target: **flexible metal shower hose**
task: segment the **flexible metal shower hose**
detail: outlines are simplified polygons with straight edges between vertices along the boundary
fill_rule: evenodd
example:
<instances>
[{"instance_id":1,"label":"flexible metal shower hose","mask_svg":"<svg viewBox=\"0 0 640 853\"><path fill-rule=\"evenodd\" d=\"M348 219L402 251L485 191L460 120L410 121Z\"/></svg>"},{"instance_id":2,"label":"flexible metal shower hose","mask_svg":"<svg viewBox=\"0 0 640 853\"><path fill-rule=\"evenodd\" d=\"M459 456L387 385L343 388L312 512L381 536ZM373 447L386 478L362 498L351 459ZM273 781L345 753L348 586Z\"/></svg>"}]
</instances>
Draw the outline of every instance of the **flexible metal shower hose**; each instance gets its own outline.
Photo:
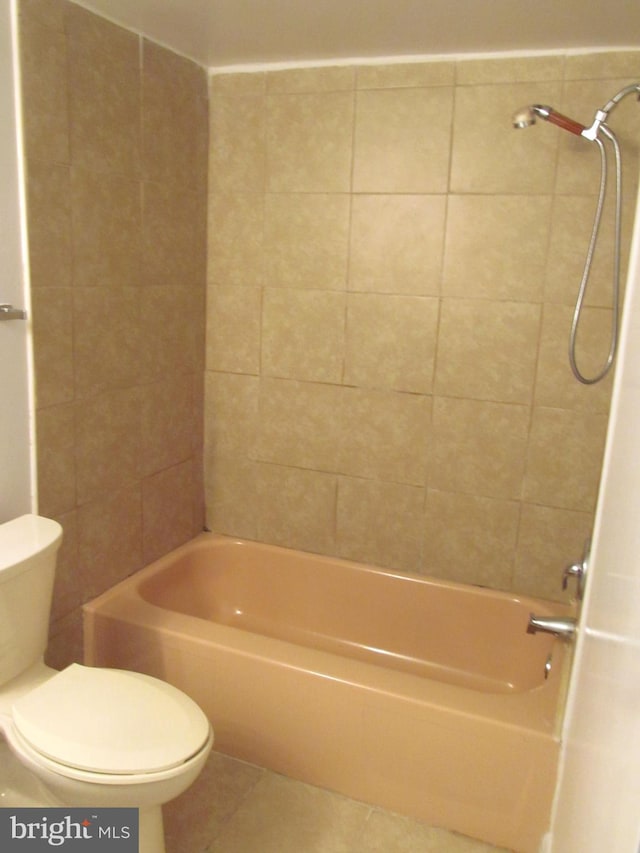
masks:
<instances>
[{"instance_id":1,"label":"flexible metal shower hose","mask_svg":"<svg viewBox=\"0 0 640 853\"><path fill-rule=\"evenodd\" d=\"M595 384L606 376L614 361L618 344L619 322L620 284L621 201L621 160L619 144L614 134L605 124L599 127L612 143L614 150L616 170L616 188L614 262L612 294L613 305L610 342L608 356L602 369L593 377L586 377L577 365L576 354L576 340L598 235L606 196L607 174L607 158L604 143L596 136L595 141L600 149L601 175L598 200L588 249L573 316L569 341L569 361L575 377L584 384Z\"/></svg>"}]
</instances>

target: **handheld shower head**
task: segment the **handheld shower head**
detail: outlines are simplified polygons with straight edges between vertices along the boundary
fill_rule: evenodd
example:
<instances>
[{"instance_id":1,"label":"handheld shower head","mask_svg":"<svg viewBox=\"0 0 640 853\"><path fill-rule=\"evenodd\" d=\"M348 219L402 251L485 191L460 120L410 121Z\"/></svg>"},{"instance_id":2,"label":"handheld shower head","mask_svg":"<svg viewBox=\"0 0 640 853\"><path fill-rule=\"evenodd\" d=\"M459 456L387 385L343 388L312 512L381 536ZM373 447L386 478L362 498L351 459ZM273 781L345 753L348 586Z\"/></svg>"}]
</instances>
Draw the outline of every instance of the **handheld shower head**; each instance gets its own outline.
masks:
<instances>
[{"instance_id":1,"label":"handheld shower head","mask_svg":"<svg viewBox=\"0 0 640 853\"><path fill-rule=\"evenodd\" d=\"M523 129L532 126L536 121L536 115L532 106L526 106L515 112L512 118L513 127L517 129Z\"/></svg>"},{"instance_id":2,"label":"handheld shower head","mask_svg":"<svg viewBox=\"0 0 640 853\"><path fill-rule=\"evenodd\" d=\"M539 104L534 104L523 108L517 111L512 118L514 128L526 128L536 123L537 116L561 128L579 136L584 132L585 126L574 120L558 112L551 107Z\"/></svg>"}]
</instances>

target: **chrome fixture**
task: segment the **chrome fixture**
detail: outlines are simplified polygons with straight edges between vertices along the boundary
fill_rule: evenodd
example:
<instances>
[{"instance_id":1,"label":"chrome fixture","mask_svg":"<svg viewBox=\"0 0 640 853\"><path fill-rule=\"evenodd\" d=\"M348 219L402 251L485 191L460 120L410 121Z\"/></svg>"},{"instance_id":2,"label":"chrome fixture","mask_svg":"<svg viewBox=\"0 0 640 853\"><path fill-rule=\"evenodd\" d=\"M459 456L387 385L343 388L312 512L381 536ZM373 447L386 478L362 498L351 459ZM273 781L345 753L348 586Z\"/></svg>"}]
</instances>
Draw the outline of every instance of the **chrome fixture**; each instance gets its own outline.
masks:
<instances>
[{"instance_id":1,"label":"chrome fixture","mask_svg":"<svg viewBox=\"0 0 640 853\"><path fill-rule=\"evenodd\" d=\"M560 113L550 106L535 104L520 109L513 116L513 128L526 128L536 123L537 117L597 144L600 153L601 173L599 195L582 277L575 306L569 341L569 361L575 377L584 384L595 384L606 376L615 359L618 346L620 299L621 183L621 158L618 140L606 123L610 111L626 96L633 93L640 99L640 83L634 83L623 88L617 93L600 109L596 111L592 124L588 127ZM602 136L611 143L614 153L616 172L616 196L615 213L614 264L612 287L613 310L609 352L603 366L594 377L586 377L581 371L576 362L576 339L601 220L606 193L607 155Z\"/></svg>"},{"instance_id":2,"label":"chrome fixture","mask_svg":"<svg viewBox=\"0 0 640 853\"><path fill-rule=\"evenodd\" d=\"M546 681L549 677L552 669L552 654L549 654L545 663L544 668L544 677Z\"/></svg>"},{"instance_id":3,"label":"chrome fixture","mask_svg":"<svg viewBox=\"0 0 640 853\"><path fill-rule=\"evenodd\" d=\"M566 566L563 571L562 582L562 589L566 591L570 577L576 579L576 596L577 600L582 600L584 593L584 588L589 561L591 541L590 538L586 540L582 557L579 562L572 563Z\"/></svg>"},{"instance_id":4,"label":"chrome fixture","mask_svg":"<svg viewBox=\"0 0 640 853\"><path fill-rule=\"evenodd\" d=\"M26 310L16 308L12 305L7 303L2 303L0 306L0 321L22 319L26 319Z\"/></svg>"},{"instance_id":5,"label":"chrome fixture","mask_svg":"<svg viewBox=\"0 0 640 853\"><path fill-rule=\"evenodd\" d=\"M576 631L577 627L576 619L572 617L552 617L536 616L532 613L530 616L527 628L527 633L531 634L535 634L539 632L550 633L563 639L568 639L572 638Z\"/></svg>"}]
</instances>

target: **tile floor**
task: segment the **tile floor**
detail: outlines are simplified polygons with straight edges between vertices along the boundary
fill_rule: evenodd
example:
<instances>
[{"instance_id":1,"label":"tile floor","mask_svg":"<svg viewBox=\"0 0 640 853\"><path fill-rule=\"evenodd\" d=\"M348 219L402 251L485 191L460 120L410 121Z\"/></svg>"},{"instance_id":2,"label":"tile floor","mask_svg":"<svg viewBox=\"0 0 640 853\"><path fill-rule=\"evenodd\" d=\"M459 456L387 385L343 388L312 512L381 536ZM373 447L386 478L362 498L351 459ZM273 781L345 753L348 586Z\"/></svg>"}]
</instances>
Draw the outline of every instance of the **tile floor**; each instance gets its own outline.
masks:
<instances>
[{"instance_id":1,"label":"tile floor","mask_svg":"<svg viewBox=\"0 0 640 853\"><path fill-rule=\"evenodd\" d=\"M507 853L503 849L420 823L325 790L310 786L214 752L199 779L183 796L164 807L164 815L167 853Z\"/></svg>"}]
</instances>

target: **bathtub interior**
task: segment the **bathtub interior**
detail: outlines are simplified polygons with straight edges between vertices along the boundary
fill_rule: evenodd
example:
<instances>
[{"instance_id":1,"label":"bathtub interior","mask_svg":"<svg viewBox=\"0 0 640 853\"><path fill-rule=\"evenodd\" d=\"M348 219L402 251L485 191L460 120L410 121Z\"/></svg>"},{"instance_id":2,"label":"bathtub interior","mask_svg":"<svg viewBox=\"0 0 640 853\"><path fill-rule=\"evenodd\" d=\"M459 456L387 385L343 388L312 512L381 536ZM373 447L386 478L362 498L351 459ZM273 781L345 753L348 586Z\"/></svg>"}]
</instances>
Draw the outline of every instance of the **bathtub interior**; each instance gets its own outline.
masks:
<instances>
[{"instance_id":1,"label":"bathtub interior","mask_svg":"<svg viewBox=\"0 0 640 853\"><path fill-rule=\"evenodd\" d=\"M420 575L399 574L346 561L299 552L216 537L203 540L176 554L139 583L139 594L145 601L162 608L253 633L486 692L503 693L527 691L542 685L554 647L553 638L545 634L531 635L526 630L530 612L551 613L547 603L470 586L431 580Z\"/></svg>"}]
</instances>

